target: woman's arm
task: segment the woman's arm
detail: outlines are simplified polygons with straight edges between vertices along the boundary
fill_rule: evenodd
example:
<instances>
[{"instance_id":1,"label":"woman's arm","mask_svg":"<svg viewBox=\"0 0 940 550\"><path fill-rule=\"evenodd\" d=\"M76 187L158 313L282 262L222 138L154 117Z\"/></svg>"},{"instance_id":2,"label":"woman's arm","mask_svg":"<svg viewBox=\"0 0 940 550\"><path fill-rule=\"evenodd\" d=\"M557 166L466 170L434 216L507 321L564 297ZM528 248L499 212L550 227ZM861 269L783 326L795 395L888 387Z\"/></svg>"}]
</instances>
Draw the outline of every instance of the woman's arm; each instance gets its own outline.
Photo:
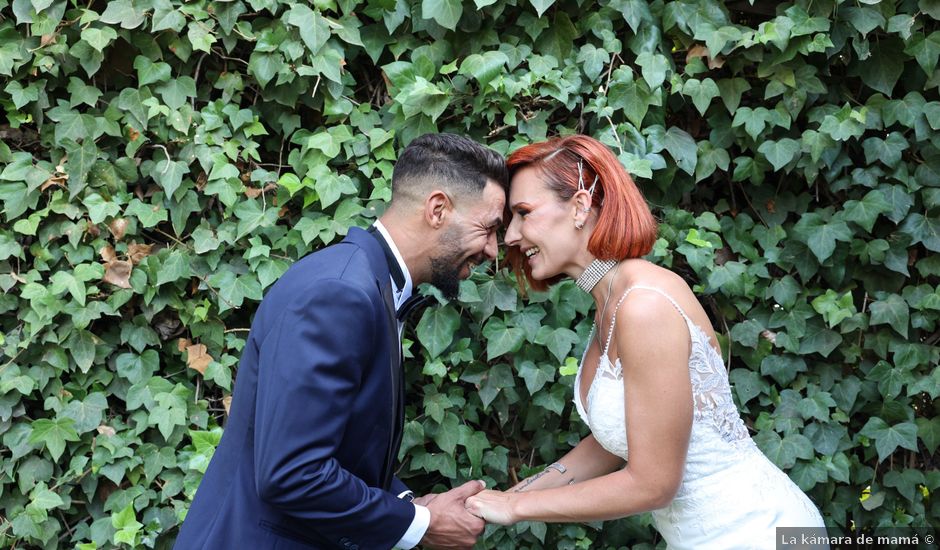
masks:
<instances>
[{"instance_id":1,"label":"woman's arm","mask_svg":"<svg viewBox=\"0 0 940 550\"><path fill-rule=\"evenodd\" d=\"M592 434L585 438L573 449L556 462L547 466L540 472L525 479L509 490L515 492L549 489L587 480L612 472L623 466L624 462L621 458L606 451L596 440Z\"/></svg>"},{"instance_id":2,"label":"woman's arm","mask_svg":"<svg viewBox=\"0 0 940 550\"><path fill-rule=\"evenodd\" d=\"M693 404L688 367L690 336L684 320L667 300L656 294L636 291L617 313L616 346L623 368L629 461L622 470L582 482L543 490L517 493L482 492L466 501L468 509L491 523L511 524L519 521L578 522L613 519L664 507L672 500L681 482L692 422Z\"/></svg>"}]
</instances>

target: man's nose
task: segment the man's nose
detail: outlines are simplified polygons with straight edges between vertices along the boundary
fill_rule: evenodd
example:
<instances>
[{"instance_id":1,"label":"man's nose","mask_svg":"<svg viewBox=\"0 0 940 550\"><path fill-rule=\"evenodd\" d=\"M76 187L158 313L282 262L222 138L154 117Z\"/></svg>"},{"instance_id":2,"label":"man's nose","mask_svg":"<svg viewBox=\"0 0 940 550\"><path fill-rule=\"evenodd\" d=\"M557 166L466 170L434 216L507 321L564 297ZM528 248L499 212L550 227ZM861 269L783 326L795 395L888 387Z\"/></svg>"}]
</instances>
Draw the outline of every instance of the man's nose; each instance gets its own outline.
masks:
<instances>
[{"instance_id":1,"label":"man's nose","mask_svg":"<svg viewBox=\"0 0 940 550\"><path fill-rule=\"evenodd\" d=\"M487 258L491 260L495 260L498 254L498 248L497 239L495 233L489 236L483 251Z\"/></svg>"}]
</instances>

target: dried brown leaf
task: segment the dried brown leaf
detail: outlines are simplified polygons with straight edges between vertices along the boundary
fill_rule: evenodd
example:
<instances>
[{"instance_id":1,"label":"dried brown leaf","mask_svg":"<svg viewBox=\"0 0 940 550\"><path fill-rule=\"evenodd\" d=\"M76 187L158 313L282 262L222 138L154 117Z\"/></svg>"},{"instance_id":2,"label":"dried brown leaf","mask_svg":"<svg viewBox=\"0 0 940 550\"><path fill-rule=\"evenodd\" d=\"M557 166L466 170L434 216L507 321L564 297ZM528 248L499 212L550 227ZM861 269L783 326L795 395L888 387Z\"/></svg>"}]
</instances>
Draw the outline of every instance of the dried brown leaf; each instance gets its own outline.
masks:
<instances>
[{"instance_id":1,"label":"dried brown leaf","mask_svg":"<svg viewBox=\"0 0 940 550\"><path fill-rule=\"evenodd\" d=\"M151 254L152 246L154 245L146 244L138 244L133 242L128 245L128 256L131 262L135 265L139 264L143 259Z\"/></svg>"},{"instance_id":2,"label":"dried brown leaf","mask_svg":"<svg viewBox=\"0 0 940 550\"><path fill-rule=\"evenodd\" d=\"M97 430L100 435L110 436L114 436L116 433L115 428L102 424L97 427Z\"/></svg>"},{"instance_id":3,"label":"dried brown leaf","mask_svg":"<svg viewBox=\"0 0 940 550\"><path fill-rule=\"evenodd\" d=\"M104 263L109 263L117 259L116 252L112 246L108 245L103 247L99 250L99 254L100 254Z\"/></svg>"},{"instance_id":4,"label":"dried brown leaf","mask_svg":"<svg viewBox=\"0 0 940 550\"><path fill-rule=\"evenodd\" d=\"M66 187L66 181L69 177L66 175L56 175L46 180L40 187L40 192L45 191L49 188L55 186L62 187Z\"/></svg>"},{"instance_id":5,"label":"dried brown leaf","mask_svg":"<svg viewBox=\"0 0 940 550\"><path fill-rule=\"evenodd\" d=\"M102 280L105 282L110 283L121 288L129 289L131 286L129 280L133 267L131 262L123 260L113 260L104 264L106 270Z\"/></svg>"},{"instance_id":6,"label":"dried brown leaf","mask_svg":"<svg viewBox=\"0 0 940 550\"><path fill-rule=\"evenodd\" d=\"M705 46L700 44L696 44L690 48L687 52L686 59L686 63L689 63L692 59L700 57L709 57L709 50Z\"/></svg>"},{"instance_id":7,"label":"dried brown leaf","mask_svg":"<svg viewBox=\"0 0 940 550\"><path fill-rule=\"evenodd\" d=\"M232 397L231 395L227 395L222 398L222 403L225 410L226 415L229 415L232 401Z\"/></svg>"},{"instance_id":8,"label":"dried brown leaf","mask_svg":"<svg viewBox=\"0 0 940 550\"><path fill-rule=\"evenodd\" d=\"M761 337L775 345L776 343L777 333L773 331L769 330L765 330L760 333Z\"/></svg>"},{"instance_id":9,"label":"dried brown leaf","mask_svg":"<svg viewBox=\"0 0 940 550\"><path fill-rule=\"evenodd\" d=\"M125 234L128 224L127 219L123 218L115 218L108 226L111 233L116 241L122 240Z\"/></svg>"},{"instance_id":10,"label":"dried brown leaf","mask_svg":"<svg viewBox=\"0 0 940 550\"><path fill-rule=\"evenodd\" d=\"M185 338L181 338L176 341L178 342L177 343L178 351L182 352L192 345L192 343L189 339Z\"/></svg>"},{"instance_id":11,"label":"dried brown leaf","mask_svg":"<svg viewBox=\"0 0 940 550\"><path fill-rule=\"evenodd\" d=\"M209 355L208 355L206 346L202 344L195 344L187 347L187 366L195 370L204 375L205 370L212 361L214 359Z\"/></svg>"}]
</instances>

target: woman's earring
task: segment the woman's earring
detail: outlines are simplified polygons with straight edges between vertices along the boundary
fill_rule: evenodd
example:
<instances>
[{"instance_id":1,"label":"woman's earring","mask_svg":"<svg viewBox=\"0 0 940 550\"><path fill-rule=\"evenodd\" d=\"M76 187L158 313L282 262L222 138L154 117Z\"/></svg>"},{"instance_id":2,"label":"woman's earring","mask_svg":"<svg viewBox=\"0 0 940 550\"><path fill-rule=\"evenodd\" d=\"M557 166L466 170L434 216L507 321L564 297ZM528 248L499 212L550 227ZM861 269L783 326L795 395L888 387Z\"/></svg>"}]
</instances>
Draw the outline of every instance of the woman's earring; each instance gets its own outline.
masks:
<instances>
[{"instance_id":1,"label":"woman's earring","mask_svg":"<svg viewBox=\"0 0 940 550\"><path fill-rule=\"evenodd\" d=\"M584 225L584 222L582 221L576 221L575 226L576 229L579 230L583 229Z\"/></svg>"}]
</instances>

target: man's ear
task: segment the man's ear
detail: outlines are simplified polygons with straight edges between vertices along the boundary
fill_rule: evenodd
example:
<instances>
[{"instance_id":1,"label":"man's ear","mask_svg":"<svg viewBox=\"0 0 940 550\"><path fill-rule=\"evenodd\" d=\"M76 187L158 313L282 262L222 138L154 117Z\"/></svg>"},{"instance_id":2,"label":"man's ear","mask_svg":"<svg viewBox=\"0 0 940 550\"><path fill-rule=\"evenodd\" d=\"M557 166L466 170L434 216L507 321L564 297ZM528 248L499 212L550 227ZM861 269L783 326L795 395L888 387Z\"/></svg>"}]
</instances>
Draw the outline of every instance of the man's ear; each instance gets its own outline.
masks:
<instances>
[{"instance_id":1,"label":"man's ear","mask_svg":"<svg viewBox=\"0 0 940 550\"><path fill-rule=\"evenodd\" d=\"M439 228L445 223L446 219L453 207L453 205L448 195L444 192L440 190L435 190L426 197L425 204L425 219L428 224L435 229Z\"/></svg>"}]
</instances>

